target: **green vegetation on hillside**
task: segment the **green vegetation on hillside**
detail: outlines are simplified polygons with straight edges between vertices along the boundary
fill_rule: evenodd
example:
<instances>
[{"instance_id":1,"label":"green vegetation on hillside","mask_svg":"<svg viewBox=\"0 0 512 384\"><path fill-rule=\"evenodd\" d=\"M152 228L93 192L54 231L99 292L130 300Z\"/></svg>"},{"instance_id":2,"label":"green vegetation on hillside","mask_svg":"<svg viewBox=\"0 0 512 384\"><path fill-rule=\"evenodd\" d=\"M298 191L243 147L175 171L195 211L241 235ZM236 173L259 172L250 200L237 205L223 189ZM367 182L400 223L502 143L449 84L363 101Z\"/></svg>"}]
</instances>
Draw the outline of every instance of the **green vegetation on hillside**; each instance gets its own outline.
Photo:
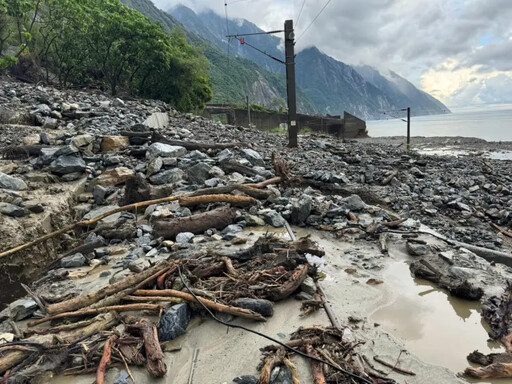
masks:
<instances>
[{"instance_id":1,"label":"green vegetation on hillside","mask_svg":"<svg viewBox=\"0 0 512 384\"><path fill-rule=\"evenodd\" d=\"M62 86L97 84L107 86L114 95L122 88L142 96L168 101L180 110L189 111L201 108L212 97L211 84L208 72L208 62L202 51L188 44L185 32L175 28L169 35L162 25L151 22L148 18L124 5L118 0L54 0L50 1L36 0L0 0L0 69L4 69L19 62L28 61L46 69L47 81L52 73Z\"/></svg>"}]
</instances>

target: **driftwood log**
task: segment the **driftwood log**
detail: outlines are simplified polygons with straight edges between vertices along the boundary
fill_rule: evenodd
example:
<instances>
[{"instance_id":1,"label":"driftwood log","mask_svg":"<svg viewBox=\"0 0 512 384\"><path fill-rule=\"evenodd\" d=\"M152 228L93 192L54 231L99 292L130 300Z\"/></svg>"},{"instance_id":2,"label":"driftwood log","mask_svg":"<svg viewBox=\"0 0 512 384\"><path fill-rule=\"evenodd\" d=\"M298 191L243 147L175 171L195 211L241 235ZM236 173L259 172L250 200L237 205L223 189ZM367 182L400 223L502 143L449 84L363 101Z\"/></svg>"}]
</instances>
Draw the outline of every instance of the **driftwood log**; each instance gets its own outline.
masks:
<instances>
[{"instance_id":1,"label":"driftwood log","mask_svg":"<svg viewBox=\"0 0 512 384\"><path fill-rule=\"evenodd\" d=\"M143 337L146 356L146 367L149 373L154 377L161 377L165 375L167 371L167 367L165 363L165 357L160 345L157 328L153 323L146 319L142 319L139 323L127 326L127 330L130 332L135 332Z\"/></svg>"},{"instance_id":2,"label":"driftwood log","mask_svg":"<svg viewBox=\"0 0 512 384\"><path fill-rule=\"evenodd\" d=\"M250 167L241 164L235 161L225 161L220 164L220 168L226 172L226 173L230 173L237 172L243 175L245 175L251 177L258 176L259 174L257 171Z\"/></svg>"},{"instance_id":3,"label":"driftwood log","mask_svg":"<svg viewBox=\"0 0 512 384\"><path fill-rule=\"evenodd\" d=\"M295 292L306 278L308 274L309 270L309 265L305 263L304 265L297 267L290 279L280 286L275 288L269 289L266 295L267 298L272 301L278 301L283 299L289 296Z\"/></svg>"},{"instance_id":4,"label":"driftwood log","mask_svg":"<svg viewBox=\"0 0 512 384\"><path fill-rule=\"evenodd\" d=\"M259 321L266 321L266 319L260 314L250 310L226 305L219 303L200 297L197 299L208 308L219 312L226 313L236 316ZM193 295L185 292L174 290L137 290L134 295L155 297L160 296L167 296L180 298L193 303L197 302Z\"/></svg>"},{"instance_id":5,"label":"driftwood log","mask_svg":"<svg viewBox=\"0 0 512 384\"><path fill-rule=\"evenodd\" d=\"M175 218L168 220L159 220L154 223L154 229L156 236L160 237L161 236L167 239L174 239L176 235L182 232L191 232L195 234L201 233L211 228L222 229L234 222L236 218L236 212L234 209L227 207L222 207L214 210L190 216L190 217Z\"/></svg>"},{"instance_id":6,"label":"driftwood log","mask_svg":"<svg viewBox=\"0 0 512 384\"><path fill-rule=\"evenodd\" d=\"M54 314L73 311L89 306L108 296L132 287L136 287L140 283L146 279L159 274L159 272L164 271L171 266L170 262L165 261L136 275L130 276L123 280L105 287L97 291L83 295L58 303L48 305L47 309L50 314Z\"/></svg>"},{"instance_id":7,"label":"driftwood log","mask_svg":"<svg viewBox=\"0 0 512 384\"><path fill-rule=\"evenodd\" d=\"M53 346L57 343L62 344L72 344L90 336L111 328L118 323L118 319L115 313L99 314L95 319L95 321L84 327L68 331L61 332L53 334L37 335L24 339L24 341L29 343L31 342L43 345L45 347L49 347ZM10 351L4 354L0 358L0 374L1 374L23 361L31 352L16 350L18 351Z\"/></svg>"},{"instance_id":8,"label":"driftwood log","mask_svg":"<svg viewBox=\"0 0 512 384\"><path fill-rule=\"evenodd\" d=\"M186 141L169 139L164 136L160 133L154 132L152 138L152 142L157 142L170 145L181 146L189 150L197 150L202 151L210 149L222 149L238 147L245 146L244 143L237 142L225 143L205 143L190 141Z\"/></svg>"},{"instance_id":9,"label":"driftwood log","mask_svg":"<svg viewBox=\"0 0 512 384\"><path fill-rule=\"evenodd\" d=\"M512 377L512 363L495 363L484 367L468 367L464 372L465 375L469 377L483 379L490 379L507 378Z\"/></svg>"},{"instance_id":10,"label":"driftwood log","mask_svg":"<svg viewBox=\"0 0 512 384\"><path fill-rule=\"evenodd\" d=\"M112 344L117 340L117 336L112 336L105 342L103 354L99 365L97 369L96 380L96 384L104 384L105 380L105 374L107 367L111 362L112 348Z\"/></svg>"}]
</instances>

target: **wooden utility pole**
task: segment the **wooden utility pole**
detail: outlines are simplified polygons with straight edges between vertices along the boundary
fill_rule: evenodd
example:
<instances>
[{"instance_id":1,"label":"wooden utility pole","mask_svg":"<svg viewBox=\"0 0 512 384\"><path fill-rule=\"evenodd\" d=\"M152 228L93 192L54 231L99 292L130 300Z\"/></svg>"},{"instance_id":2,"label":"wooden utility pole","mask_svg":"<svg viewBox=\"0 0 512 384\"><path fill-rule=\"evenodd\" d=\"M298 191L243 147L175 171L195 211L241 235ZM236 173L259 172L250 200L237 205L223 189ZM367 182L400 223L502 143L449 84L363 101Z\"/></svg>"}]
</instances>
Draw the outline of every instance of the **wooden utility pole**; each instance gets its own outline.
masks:
<instances>
[{"instance_id":1,"label":"wooden utility pole","mask_svg":"<svg viewBox=\"0 0 512 384\"><path fill-rule=\"evenodd\" d=\"M410 115L411 109L409 106L407 109L407 151L410 151L410 125L411 117Z\"/></svg>"},{"instance_id":2,"label":"wooden utility pole","mask_svg":"<svg viewBox=\"0 0 512 384\"><path fill-rule=\"evenodd\" d=\"M293 20L286 20L284 25L285 29L285 45L287 92L288 114L288 126L289 142L288 146L293 148L298 146L298 128L296 108L296 87L295 64L294 43L295 45L294 37Z\"/></svg>"}]
</instances>

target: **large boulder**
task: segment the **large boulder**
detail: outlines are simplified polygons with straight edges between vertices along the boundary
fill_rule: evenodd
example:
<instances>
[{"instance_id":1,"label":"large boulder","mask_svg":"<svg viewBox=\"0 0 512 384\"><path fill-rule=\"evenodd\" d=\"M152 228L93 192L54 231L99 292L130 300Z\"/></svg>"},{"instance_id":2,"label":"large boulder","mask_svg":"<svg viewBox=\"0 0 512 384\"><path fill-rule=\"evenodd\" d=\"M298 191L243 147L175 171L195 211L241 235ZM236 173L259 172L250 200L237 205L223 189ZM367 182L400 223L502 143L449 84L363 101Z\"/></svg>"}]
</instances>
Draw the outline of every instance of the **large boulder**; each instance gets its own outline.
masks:
<instances>
[{"instance_id":1,"label":"large boulder","mask_svg":"<svg viewBox=\"0 0 512 384\"><path fill-rule=\"evenodd\" d=\"M160 143L153 143L148 149L146 153L146 157L151 159L157 157L180 157L186 154L187 150L183 147L179 146L174 146L166 144Z\"/></svg>"},{"instance_id":2,"label":"large boulder","mask_svg":"<svg viewBox=\"0 0 512 384\"><path fill-rule=\"evenodd\" d=\"M6 174L0 172L0 189L18 190L24 190L28 189L26 183L22 180L18 178L10 176Z\"/></svg>"},{"instance_id":3,"label":"large boulder","mask_svg":"<svg viewBox=\"0 0 512 384\"><path fill-rule=\"evenodd\" d=\"M191 184L198 184L202 185L209 177L209 173L212 167L206 163L199 163L187 169L188 179Z\"/></svg>"},{"instance_id":4,"label":"large boulder","mask_svg":"<svg viewBox=\"0 0 512 384\"><path fill-rule=\"evenodd\" d=\"M257 152L251 149L242 149L241 152L242 152L242 156L246 158L253 166L260 166L264 167L265 163L261 155Z\"/></svg>"},{"instance_id":5,"label":"large boulder","mask_svg":"<svg viewBox=\"0 0 512 384\"><path fill-rule=\"evenodd\" d=\"M307 195L303 195L301 198L292 205L291 214L290 220L292 224L299 225L305 223L306 219L307 219L311 212L313 201L311 197Z\"/></svg>"},{"instance_id":6,"label":"large boulder","mask_svg":"<svg viewBox=\"0 0 512 384\"><path fill-rule=\"evenodd\" d=\"M25 209L16 205L8 203L2 202L0 202L0 213L1 213L8 216L15 217L22 217L26 215L27 213Z\"/></svg>"},{"instance_id":7,"label":"large boulder","mask_svg":"<svg viewBox=\"0 0 512 384\"><path fill-rule=\"evenodd\" d=\"M176 168L174 169L166 170L152 175L149 179L152 184L157 185L169 184L173 183L177 183L182 180L184 173L181 169Z\"/></svg>"},{"instance_id":8,"label":"large boulder","mask_svg":"<svg viewBox=\"0 0 512 384\"><path fill-rule=\"evenodd\" d=\"M65 155L59 157L51 163L49 168L51 172L61 175L69 174L70 173L81 172L85 171L86 164L82 158L74 156L69 156Z\"/></svg>"},{"instance_id":9,"label":"large boulder","mask_svg":"<svg viewBox=\"0 0 512 384\"><path fill-rule=\"evenodd\" d=\"M191 317L191 312L188 303L183 303L173 306L165 312L160 321L158 332L160 342L173 340L179 336L185 334Z\"/></svg>"}]
</instances>

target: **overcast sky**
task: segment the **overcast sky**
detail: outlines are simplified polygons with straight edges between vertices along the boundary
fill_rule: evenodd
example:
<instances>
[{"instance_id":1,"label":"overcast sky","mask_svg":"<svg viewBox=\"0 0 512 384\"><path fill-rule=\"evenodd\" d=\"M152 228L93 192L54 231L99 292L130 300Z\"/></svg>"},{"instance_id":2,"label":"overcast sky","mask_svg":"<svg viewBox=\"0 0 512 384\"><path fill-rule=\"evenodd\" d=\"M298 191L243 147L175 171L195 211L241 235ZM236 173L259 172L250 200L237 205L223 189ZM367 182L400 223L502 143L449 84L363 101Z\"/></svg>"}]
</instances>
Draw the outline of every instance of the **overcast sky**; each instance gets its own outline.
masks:
<instances>
[{"instance_id":1,"label":"overcast sky","mask_svg":"<svg viewBox=\"0 0 512 384\"><path fill-rule=\"evenodd\" d=\"M367 64L382 69L391 69L410 80L418 87L430 93L450 106L465 105L479 103L512 102L512 0L331 0L326 9L297 42L297 50L314 45L327 54L349 64ZM264 29L281 29L286 18L296 19L304 0L227 0L229 17L245 18ZM224 16L224 0L153 0L158 7L166 10L179 3L188 6L199 12L208 6ZM298 38L328 0L306 0L296 31Z\"/></svg>"}]
</instances>

